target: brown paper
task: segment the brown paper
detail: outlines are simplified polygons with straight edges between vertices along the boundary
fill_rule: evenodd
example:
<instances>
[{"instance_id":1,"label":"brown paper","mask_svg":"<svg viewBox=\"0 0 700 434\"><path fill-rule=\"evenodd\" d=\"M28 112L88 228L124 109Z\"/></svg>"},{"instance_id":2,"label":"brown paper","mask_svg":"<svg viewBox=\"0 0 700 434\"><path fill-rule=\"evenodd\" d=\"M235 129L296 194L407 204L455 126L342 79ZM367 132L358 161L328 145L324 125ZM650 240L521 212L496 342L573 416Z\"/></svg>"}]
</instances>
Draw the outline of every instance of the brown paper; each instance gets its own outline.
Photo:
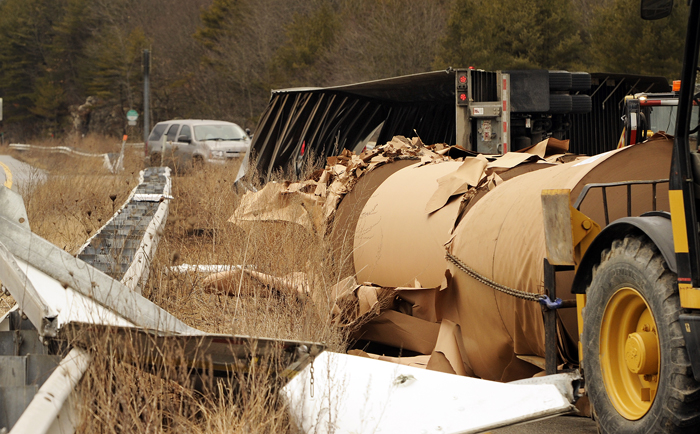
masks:
<instances>
[{"instance_id":1,"label":"brown paper","mask_svg":"<svg viewBox=\"0 0 700 434\"><path fill-rule=\"evenodd\" d=\"M392 357L368 353L361 350L349 350L347 354L368 358L409 366L425 369L431 356L425 355L409 357Z\"/></svg>"},{"instance_id":2,"label":"brown paper","mask_svg":"<svg viewBox=\"0 0 700 434\"><path fill-rule=\"evenodd\" d=\"M489 162L486 169L509 169L516 166L521 164L527 161L531 162L539 158L538 156L533 154L513 152L509 152L502 156L497 158L493 161Z\"/></svg>"},{"instance_id":3,"label":"brown paper","mask_svg":"<svg viewBox=\"0 0 700 434\"><path fill-rule=\"evenodd\" d=\"M406 302L410 303L411 307L410 312L411 316L431 322L439 322L442 316L439 310L438 299L440 295L439 287L433 288L402 288L400 287L395 289L398 297Z\"/></svg>"},{"instance_id":4,"label":"brown paper","mask_svg":"<svg viewBox=\"0 0 700 434\"><path fill-rule=\"evenodd\" d=\"M516 151L519 153L527 153L537 155L541 158L554 154L562 154L568 152L569 146L569 140L560 140L553 138L548 138L535 145Z\"/></svg>"},{"instance_id":5,"label":"brown paper","mask_svg":"<svg viewBox=\"0 0 700 434\"><path fill-rule=\"evenodd\" d=\"M424 354L430 354L434 348L439 333L440 325L409 316L392 310L387 310L363 325L359 331L353 335L353 339L361 339L379 343Z\"/></svg>"},{"instance_id":6,"label":"brown paper","mask_svg":"<svg viewBox=\"0 0 700 434\"><path fill-rule=\"evenodd\" d=\"M208 276L203 280L203 284L206 291L211 292L218 292L234 296L238 295L239 284L242 274L249 276L264 285L282 292L300 295L306 295L311 292L310 285L305 273L300 272L296 272L280 277L278 277L244 268L242 269L238 268L229 271L214 273Z\"/></svg>"},{"instance_id":7,"label":"brown paper","mask_svg":"<svg viewBox=\"0 0 700 434\"><path fill-rule=\"evenodd\" d=\"M420 167L410 166L393 173L379 186L374 190L362 209L354 209L359 214L354 230L348 232L353 237L352 260L359 281L372 282L385 287L408 287L417 279L426 287L438 287L442 281L444 266L444 244L450 237L449 231L456 217L460 200L453 200L432 214L425 213L426 204L435 191L436 180L455 171L462 165L458 162L449 161Z\"/></svg>"},{"instance_id":8,"label":"brown paper","mask_svg":"<svg viewBox=\"0 0 700 434\"><path fill-rule=\"evenodd\" d=\"M649 142L576 162L551 167L519 176L517 182L506 182L486 195L467 212L457 228L450 246L451 253L479 273L505 286L536 294L542 292L543 280L542 262L545 255L544 231L540 196L543 188L570 188L573 202L586 183L666 178L670 167L671 143ZM470 363L476 376L491 380L508 381L532 375L534 367L515 355L544 356L544 335L542 315L540 305L499 292L476 281L450 264L452 279L441 300L443 317L460 325ZM608 189L609 209L611 220L626 215L625 187ZM581 209L586 214L604 226L601 192L597 190L590 192ZM632 205L634 216L651 209L651 187L634 187ZM658 207L668 210L667 185L658 185ZM559 312L566 327L576 326L570 317L576 314L572 309ZM560 287L557 294L564 299L573 299L568 287ZM577 337L578 331L569 329L568 334Z\"/></svg>"},{"instance_id":9,"label":"brown paper","mask_svg":"<svg viewBox=\"0 0 700 434\"><path fill-rule=\"evenodd\" d=\"M443 207L448 201L450 197L464 193L472 186L476 186L484 175L484 170L489 163L483 155L475 157L466 158L460 167L455 171L438 179L438 185L437 189L426 205L425 212L432 213Z\"/></svg>"},{"instance_id":10,"label":"brown paper","mask_svg":"<svg viewBox=\"0 0 700 434\"><path fill-rule=\"evenodd\" d=\"M475 376L470 364L463 344L463 337L459 325L449 320L442 320L438 339L427 366L427 369L467 376Z\"/></svg>"},{"instance_id":11,"label":"brown paper","mask_svg":"<svg viewBox=\"0 0 700 434\"><path fill-rule=\"evenodd\" d=\"M285 221L298 224L315 233L321 228L323 220L320 207L321 199L313 194L305 193L301 191L302 184L293 184L293 191L288 189L289 185L272 182L265 185L263 189L257 192L246 192L240 204L229 221L234 223L256 221Z\"/></svg>"}]
</instances>

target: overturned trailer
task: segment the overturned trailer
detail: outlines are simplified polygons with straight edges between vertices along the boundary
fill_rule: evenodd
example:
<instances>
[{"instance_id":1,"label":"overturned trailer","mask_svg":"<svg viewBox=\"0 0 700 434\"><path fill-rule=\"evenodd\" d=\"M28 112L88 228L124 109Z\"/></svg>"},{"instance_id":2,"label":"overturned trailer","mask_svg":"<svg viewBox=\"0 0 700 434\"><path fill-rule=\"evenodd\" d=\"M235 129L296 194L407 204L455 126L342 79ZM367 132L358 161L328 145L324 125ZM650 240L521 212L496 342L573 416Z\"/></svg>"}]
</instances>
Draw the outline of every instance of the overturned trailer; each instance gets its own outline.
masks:
<instances>
[{"instance_id":1,"label":"overturned trailer","mask_svg":"<svg viewBox=\"0 0 700 434\"><path fill-rule=\"evenodd\" d=\"M663 77L602 73L571 73L564 71L531 70L527 71L488 71L449 68L445 70L325 88L292 88L272 91L271 99L256 129L254 140L236 179L242 178L248 168L254 168L258 176L267 181L275 170L298 171L307 157L324 158L339 154L345 149L358 153L369 144L382 145L398 135L409 137L417 135L426 143L442 143L459 146L470 151L495 154L524 148L550 136L571 141L571 153L592 155L614 149L622 129L621 117L625 114L624 97L637 92L666 92L670 90L667 80Z\"/></svg>"}]
</instances>

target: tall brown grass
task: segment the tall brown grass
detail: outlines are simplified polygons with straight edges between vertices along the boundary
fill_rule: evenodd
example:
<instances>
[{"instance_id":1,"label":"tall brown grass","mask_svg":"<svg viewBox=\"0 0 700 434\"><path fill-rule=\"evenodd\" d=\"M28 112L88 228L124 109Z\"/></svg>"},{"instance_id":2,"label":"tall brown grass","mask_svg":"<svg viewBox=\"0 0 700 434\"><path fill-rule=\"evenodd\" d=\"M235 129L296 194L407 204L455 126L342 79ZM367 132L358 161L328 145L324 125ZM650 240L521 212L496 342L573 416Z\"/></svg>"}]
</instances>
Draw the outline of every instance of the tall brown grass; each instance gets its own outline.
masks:
<instances>
[{"instance_id":1,"label":"tall brown grass","mask_svg":"<svg viewBox=\"0 0 700 434\"><path fill-rule=\"evenodd\" d=\"M41 150L19 151L11 151L10 154L17 159L33 166L20 180L15 176L18 191L22 194L32 231L69 252L76 253L80 246L98 229L106 223L127 198L130 192L138 184L138 173L144 166L138 150L127 146L125 156L125 171L113 175L104 166L104 160L100 158L53 153ZM93 153L119 152L121 145L117 139L90 136L76 143L71 143L48 141L31 144L42 146L68 146L84 152Z\"/></svg>"},{"instance_id":2,"label":"tall brown grass","mask_svg":"<svg viewBox=\"0 0 700 434\"><path fill-rule=\"evenodd\" d=\"M174 200L170 203L170 215L155 256L144 295L188 324L206 332L322 342L331 350L343 350L345 343L344 335L331 326L328 320L332 304L279 291L244 277L238 282L241 298L209 292L202 285L204 275L197 273L172 273L169 267L179 264L209 264L253 266L258 271L278 276L294 272L306 272L314 291L324 292L338 281L338 271L331 260L332 250L323 237L293 224L261 223L239 227L227 222L242 199L233 185L240 161L222 165L209 165L172 176ZM146 433L175 432L215 433L223 432L260 433L295 432L283 402L278 399L279 380L273 372L262 370L255 375L238 376L204 393L195 389L188 373L168 366L127 362L118 357L110 337L95 335L89 348L93 361L79 387L81 394L81 431L104 433L142 432ZM48 181L35 186L25 194L30 223L35 232L72 253L120 207L135 184L143 160L135 152L126 159L124 173L115 176L79 157L26 153L19 157L49 172Z\"/></svg>"}]
</instances>

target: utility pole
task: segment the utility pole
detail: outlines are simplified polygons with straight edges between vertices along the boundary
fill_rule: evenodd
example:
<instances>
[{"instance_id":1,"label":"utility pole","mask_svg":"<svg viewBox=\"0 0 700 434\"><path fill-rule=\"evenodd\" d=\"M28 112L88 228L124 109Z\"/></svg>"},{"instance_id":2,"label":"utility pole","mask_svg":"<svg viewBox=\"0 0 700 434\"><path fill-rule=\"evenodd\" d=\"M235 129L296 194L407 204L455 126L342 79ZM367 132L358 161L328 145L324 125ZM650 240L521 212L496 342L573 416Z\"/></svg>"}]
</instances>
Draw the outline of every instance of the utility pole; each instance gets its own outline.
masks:
<instances>
[{"instance_id":1,"label":"utility pole","mask_svg":"<svg viewBox=\"0 0 700 434\"><path fill-rule=\"evenodd\" d=\"M150 53L148 49L143 49L143 63L144 85L144 95L143 99L144 103L143 111L144 109L143 118L144 122L143 127L144 143L147 147L148 138L150 133L150 86L149 82L150 68Z\"/></svg>"}]
</instances>

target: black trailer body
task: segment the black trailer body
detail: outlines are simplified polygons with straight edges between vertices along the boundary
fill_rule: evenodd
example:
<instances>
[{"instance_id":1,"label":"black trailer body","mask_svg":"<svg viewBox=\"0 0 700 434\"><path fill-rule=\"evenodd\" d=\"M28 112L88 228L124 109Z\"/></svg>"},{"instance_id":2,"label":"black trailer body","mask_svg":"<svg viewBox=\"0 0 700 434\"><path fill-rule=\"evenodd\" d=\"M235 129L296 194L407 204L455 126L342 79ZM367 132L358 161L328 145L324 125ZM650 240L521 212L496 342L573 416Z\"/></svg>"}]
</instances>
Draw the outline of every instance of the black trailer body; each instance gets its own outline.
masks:
<instances>
[{"instance_id":1,"label":"black trailer body","mask_svg":"<svg viewBox=\"0 0 700 434\"><path fill-rule=\"evenodd\" d=\"M621 134L625 95L641 92L669 92L669 86L666 78L634 75L598 73L590 74L540 70L495 72L467 69L445 70L326 88L297 88L272 91L271 99L256 129L251 147L237 178L242 178L248 167L255 169L262 180L268 180L274 171L299 172L305 158L323 158L339 154L345 149L359 152L369 143L384 144L396 135L419 136L425 144L442 143L461 146L471 151L494 154L520 149L548 137L571 139L570 150L576 153L592 155L614 149Z\"/></svg>"}]
</instances>

